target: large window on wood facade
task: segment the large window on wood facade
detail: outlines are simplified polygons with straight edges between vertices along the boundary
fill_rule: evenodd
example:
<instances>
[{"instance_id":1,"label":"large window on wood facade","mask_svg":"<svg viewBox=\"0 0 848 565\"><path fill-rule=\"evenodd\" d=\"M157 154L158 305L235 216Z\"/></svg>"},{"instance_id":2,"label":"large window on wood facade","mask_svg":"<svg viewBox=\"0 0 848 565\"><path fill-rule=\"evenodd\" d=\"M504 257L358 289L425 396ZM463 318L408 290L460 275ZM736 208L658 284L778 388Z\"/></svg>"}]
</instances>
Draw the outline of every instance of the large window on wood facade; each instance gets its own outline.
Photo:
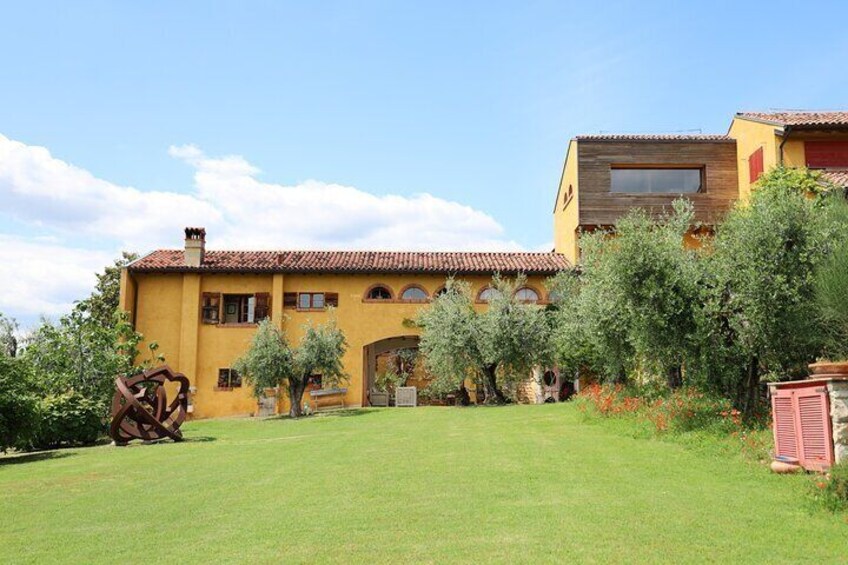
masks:
<instances>
[{"instance_id":1,"label":"large window on wood facade","mask_svg":"<svg viewBox=\"0 0 848 565\"><path fill-rule=\"evenodd\" d=\"M636 194L657 193L663 194L696 193L703 190L703 168L698 167L684 168L619 167L613 166L611 170L611 192Z\"/></svg>"}]
</instances>

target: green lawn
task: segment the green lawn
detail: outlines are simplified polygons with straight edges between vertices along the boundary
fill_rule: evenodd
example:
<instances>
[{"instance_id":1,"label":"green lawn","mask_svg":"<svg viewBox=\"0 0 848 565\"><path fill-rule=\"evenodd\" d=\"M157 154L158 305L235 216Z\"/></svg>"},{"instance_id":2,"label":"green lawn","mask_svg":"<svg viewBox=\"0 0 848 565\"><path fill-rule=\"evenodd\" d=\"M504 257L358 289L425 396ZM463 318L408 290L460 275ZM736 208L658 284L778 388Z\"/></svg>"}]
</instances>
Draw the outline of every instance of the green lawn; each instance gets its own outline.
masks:
<instances>
[{"instance_id":1,"label":"green lawn","mask_svg":"<svg viewBox=\"0 0 848 565\"><path fill-rule=\"evenodd\" d=\"M841 517L811 509L805 494L806 478L778 476L737 459L715 459L672 443L627 437L604 426L584 424L571 404L496 408L436 408L361 410L300 420L221 420L185 424L187 442L120 448L104 446L0 459L0 562L278 562L283 561L430 562L543 561L620 562L847 562L848 526Z\"/></svg>"}]
</instances>

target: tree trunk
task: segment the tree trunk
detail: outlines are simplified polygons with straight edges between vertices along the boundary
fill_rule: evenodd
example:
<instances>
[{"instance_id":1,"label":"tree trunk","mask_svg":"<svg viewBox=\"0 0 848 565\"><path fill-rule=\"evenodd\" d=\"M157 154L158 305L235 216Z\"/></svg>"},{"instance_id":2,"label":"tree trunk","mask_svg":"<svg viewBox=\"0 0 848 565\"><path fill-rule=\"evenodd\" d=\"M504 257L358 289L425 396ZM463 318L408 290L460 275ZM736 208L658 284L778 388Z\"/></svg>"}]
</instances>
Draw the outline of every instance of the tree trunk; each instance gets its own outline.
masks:
<instances>
[{"instance_id":1,"label":"tree trunk","mask_svg":"<svg viewBox=\"0 0 848 565\"><path fill-rule=\"evenodd\" d=\"M306 381L305 380L301 382L290 379L289 384L290 414L289 412L290 418L299 418L302 414L302 398L306 387L305 385Z\"/></svg>"},{"instance_id":2,"label":"tree trunk","mask_svg":"<svg viewBox=\"0 0 848 565\"><path fill-rule=\"evenodd\" d=\"M752 356L749 362L747 375L745 395L746 394L744 409L744 416L747 421L751 421L755 414L756 409L759 384L759 362L757 356Z\"/></svg>"},{"instance_id":3,"label":"tree trunk","mask_svg":"<svg viewBox=\"0 0 848 565\"><path fill-rule=\"evenodd\" d=\"M496 373L497 365L489 365L484 368L484 373L485 377L484 381L484 385L486 389L486 403L505 404L509 401L497 386Z\"/></svg>"},{"instance_id":4,"label":"tree trunk","mask_svg":"<svg viewBox=\"0 0 848 565\"><path fill-rule=\"evenodd\" d=\"M470 401L470 397L468 392L465 387L464 383L461 383L459 389L459 400L461 406L469 406L471 402Z\"/></svg>"},{"instance_id":5,"label":"tree trunk","mask_svg":"<svg viewBox=\"0 0 848 565\"><path fill-rule=\"evenodd\" d=\"M681 365L676 365L669 368L667 374L667 381L669 389L674 390L679 389L682 385L682 369Z\"/></svg>"}]
</instances>

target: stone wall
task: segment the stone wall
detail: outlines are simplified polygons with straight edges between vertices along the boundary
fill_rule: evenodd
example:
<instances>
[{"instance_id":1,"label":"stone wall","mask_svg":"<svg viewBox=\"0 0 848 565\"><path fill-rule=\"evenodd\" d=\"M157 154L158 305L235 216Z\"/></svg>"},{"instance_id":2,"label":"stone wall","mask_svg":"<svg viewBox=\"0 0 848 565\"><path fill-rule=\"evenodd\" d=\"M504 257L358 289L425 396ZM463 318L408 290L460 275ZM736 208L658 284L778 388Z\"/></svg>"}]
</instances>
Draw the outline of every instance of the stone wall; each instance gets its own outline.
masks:
<instances>
[{"instance_id":1,"label":"stone wall","mask_svg":"<svg viewBox=\"0 0 848 565\"><path fill-rule=\"evenodd\" d=\"M830 381L827 386L829 395L830 405L830 410L834 448L834 457L836 462L848 461L848 381Z\"/></svg>"}]
</instances>

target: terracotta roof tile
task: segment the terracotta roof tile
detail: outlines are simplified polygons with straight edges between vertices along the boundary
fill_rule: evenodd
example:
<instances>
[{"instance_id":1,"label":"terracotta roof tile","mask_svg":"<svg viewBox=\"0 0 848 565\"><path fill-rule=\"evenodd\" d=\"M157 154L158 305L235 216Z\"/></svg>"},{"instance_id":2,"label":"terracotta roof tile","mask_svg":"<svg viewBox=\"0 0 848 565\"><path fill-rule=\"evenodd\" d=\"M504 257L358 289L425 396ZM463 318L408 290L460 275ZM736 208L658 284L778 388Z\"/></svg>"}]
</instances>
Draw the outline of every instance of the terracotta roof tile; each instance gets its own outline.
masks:
<instances>
[{"instance_id":1,"label":"terracotta roof tile","mask_svg":"<svg viewBox=\"0 0 848 565\"><path fill-rule=\"evenodd\" d=\"M574 138L579 141L659 141L657 142L672 141L703 142L733 142L734 140L727 135L719 134L590 134L586 135L579 135Z\"/></svg>"},{"instance_id":2,"label":"terracotta roof tile","mask_svg":"<svg viewBox=\"0 0 848 565\"><path fill-rule=\"evenodd\" d=\"M782 111L780 112L740 112L736 115L742 118L771 123L782 126L805 127L809 128L830 127L842 128L843 127L848 127L848 111Z\"/></svg>"},{"instance_id":3,"label":"terracotta roof tile","mask_svg":"<svg viewBox=\"0 0 848 565\"><path fill-rule=\"evenodd\" d=\"M157 250L132 263L129 268L135 272L257 272L310 273L445 273L480 274L524 272L530 274L552 274L572 267L562 254L555 253L493 252L396 252L374 251L207 251L201 267L186 267L183 250Z\"/></svg>"},{"instance_id":4,"label":"terracotta roof tile","mask_svg":"<svg viewBox=\"0 0 848 565\"><path fill-rule=\"evenodd\" d=\"M822 170L821 173L822 178L838 186L844 187L848 188L848 170Z\"/></svg>"}]
</instances>

